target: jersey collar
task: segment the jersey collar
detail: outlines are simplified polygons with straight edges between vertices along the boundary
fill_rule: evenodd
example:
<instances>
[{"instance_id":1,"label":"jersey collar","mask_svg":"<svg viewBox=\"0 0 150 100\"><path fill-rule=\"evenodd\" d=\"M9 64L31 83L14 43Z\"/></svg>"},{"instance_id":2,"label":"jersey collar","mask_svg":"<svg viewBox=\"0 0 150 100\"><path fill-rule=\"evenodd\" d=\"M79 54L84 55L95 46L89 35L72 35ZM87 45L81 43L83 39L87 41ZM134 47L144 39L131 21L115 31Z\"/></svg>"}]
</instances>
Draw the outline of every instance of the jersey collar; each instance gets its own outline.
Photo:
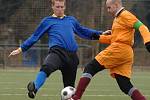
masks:
<instances>
[{"instance_id":1,"label":"jersey collar","mask_svg":"<svg viewBox=\"0 0 150 100\"><path fill-rule=\"evenodd\" d=\"M62 19L67 15L64 15L60 17L59 17L54 14L53 13L52 17L56 17Z\"/></svg>"},{"instance_id":2,"label":"jersey collar","mask_svg":"<svg viewBox=\"0 0 150 100\"><path fill-rule=\"evenodd\" d=\"M116 12L115 17L118 17L120 14L124 9L124 7L121 8Z\"/></svg>"}]
</instances>

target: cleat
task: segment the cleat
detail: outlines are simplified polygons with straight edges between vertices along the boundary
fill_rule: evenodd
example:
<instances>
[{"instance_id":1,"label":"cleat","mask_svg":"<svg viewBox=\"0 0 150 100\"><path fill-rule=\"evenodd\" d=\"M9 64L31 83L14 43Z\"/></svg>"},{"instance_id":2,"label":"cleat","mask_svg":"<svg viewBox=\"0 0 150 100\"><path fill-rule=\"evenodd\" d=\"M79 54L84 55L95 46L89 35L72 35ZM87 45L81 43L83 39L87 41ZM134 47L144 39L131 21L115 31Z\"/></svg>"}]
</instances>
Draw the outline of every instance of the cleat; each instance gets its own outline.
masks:
<instances>
[{"instance_id":1,"label":"cleat","mask_svg":"<svg viewBox=\"0 0 150 100\"><path fill-rule=\"evenodd\" d=\"M27 86L28 92L28 97L34 99L32 98L36 98L35 97L37 90L35 87L35 86L34 82L29 82Z\"/></svg>"}]
</instances>

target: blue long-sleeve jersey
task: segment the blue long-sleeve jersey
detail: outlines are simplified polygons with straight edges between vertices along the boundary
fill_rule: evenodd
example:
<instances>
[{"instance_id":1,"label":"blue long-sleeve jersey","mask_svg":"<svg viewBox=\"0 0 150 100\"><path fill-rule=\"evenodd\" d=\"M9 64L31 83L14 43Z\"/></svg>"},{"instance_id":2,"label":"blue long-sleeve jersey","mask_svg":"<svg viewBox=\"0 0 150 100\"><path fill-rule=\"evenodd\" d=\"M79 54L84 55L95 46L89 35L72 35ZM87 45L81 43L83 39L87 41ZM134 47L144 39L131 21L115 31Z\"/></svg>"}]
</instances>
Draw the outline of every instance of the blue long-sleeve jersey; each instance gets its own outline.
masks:
<instances>
[{"instance_id":1,"label":"blue long-sleeve jersey","mask_svg":"<svg viewBox=\"0 0 150 100\"><path fill-rule=\"evenodd\" d=\"M102 33L102 31L98 31L91 29L85 27L80 25L79 23L74 17L70 16L65 16L65 17L61 19L56 17L48 16L43 19L37 28L29 38L25 41L23 43L21 46L23 52L27 50L35 43L46 33L48 34L48 42L49 48L53 47L54 46L58 46L63 48L69 51L77 51L77 49L78 47L76 42L74 33L78 35L79 37L87 39L92 39L92 35L94 34L98 34L98 35Z\"/></svg>"}]
</instances>

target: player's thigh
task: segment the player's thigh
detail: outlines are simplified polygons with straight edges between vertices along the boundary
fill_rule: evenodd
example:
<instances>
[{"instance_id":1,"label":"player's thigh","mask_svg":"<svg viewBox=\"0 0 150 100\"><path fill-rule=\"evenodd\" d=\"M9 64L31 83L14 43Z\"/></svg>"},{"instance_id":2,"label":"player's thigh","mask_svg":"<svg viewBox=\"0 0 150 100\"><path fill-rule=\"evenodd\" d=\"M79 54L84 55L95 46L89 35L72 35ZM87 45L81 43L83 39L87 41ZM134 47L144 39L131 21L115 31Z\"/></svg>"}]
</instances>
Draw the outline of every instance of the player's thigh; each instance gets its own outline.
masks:
<instances>
[{"instance_id":1,"label":"player's thigh","mask_svg":"<svg viewBox=\"0 0 150 100\"><path fill-rule=\"evenodd\" d=\"M104 66L103 66L95 59L94 59L91 61L85 66L84 73L88 73L92 75L93 76L98 72L104 70L105 69Z\"/></svg>"},{"instance_id":2,"label":"player's thigh","mask_svg":"<svg viewBox=\"0 0 150 100\"><path fill-rule=\"evenodd\" d=\"M53 72L59 69L60 66L62 66L62 61L59 55L55 53L49 53L45 59L42 65L41 70L42 70L48 74L48 76Z\"/></svg>"},{"instance_id":3,"label":"player's thigh","mask_svg":"<svg viewBox=\"0 0 150 100\"><path fill-rule=\"evenodd\" d=\"M105 68L110 69L124 64L129 62L133 62L133 53L132 48L125 45L121 45L117 44L118 45L112 45L107 48L98 54L95 58L100 64L105 66Z\"/></svg>"},{"instance_id":4,"label":"player's thigh","mask_svg":"<svg viewBox=\"0 0 150 100\"><path fill-rule=\"evenodd\" d=\"M131 78L132 70L132 61L128 61L130 62L127 62L123 64L116 67L110 69L110 73L113 78L115 73L116 74L117 74L128 77L129 78Z\"/></svg>"},{"instance_id":5,"label":"player's thigh","mask_svg":"<svg viewBox=\"0 0 150 100\"><path fill-rule=\"evenodd\" d=\"M64 79L67 78L70 80L73 79L71 80L75 80L76 77L77 67L79 63L79 61L78 57L76 53L73 53L68 56L65 56L67 57L63 59L68 59L68 61L63 63L63 65L60 69L62 73Z\"/></svg>"},{"instance_id":6,"label":"player's thigh","mask_svg":"<svg viewBox=\"0 0 150 100\"><path fill-rule=\"evenodd\" d=\"M77 70L77 66L73 66L75 67L69 67L63 68L62 73L64 77L67 76L68 76L68 79L70 77L71 78L76 76Z\"/></svg>"},{"instance_id":7,"label":"player's thigh","mask_svg":"<svg viewBox=\"0 0 150 100\"><path fill-rule=\"evenodd\" d=\"M64 85L64 87L69 86L73 86L74 88L76 76L77 70L77 66L73 67L69 68L71 67L65 68L64 67L62 71L61 69L63 81Z\"/></svg>"}]
</instances>

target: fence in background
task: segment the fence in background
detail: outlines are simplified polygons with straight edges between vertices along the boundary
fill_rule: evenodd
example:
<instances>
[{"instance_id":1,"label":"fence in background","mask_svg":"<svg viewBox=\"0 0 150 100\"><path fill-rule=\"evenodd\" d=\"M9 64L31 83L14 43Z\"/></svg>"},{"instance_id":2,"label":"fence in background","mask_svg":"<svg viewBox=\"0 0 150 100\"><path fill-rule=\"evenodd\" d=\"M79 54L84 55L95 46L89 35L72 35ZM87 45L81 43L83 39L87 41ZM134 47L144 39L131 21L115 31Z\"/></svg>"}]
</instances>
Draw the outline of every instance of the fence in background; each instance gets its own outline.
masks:
<instances>
[{"instance_id":1,"label":"fence in background","mask_svg":"<svg viewBox=\"0 0 150 100\"><path fill-rule=\"evenodd\" d=\"M37 45L33 47L26 52L25 53L10 57L8 57L11 51L17 48L19 46L15 45L1 45L0 48L0 68L4 68L4 69L8 67L40 67L41 63L45 60L44 59L48 53L48 49L47 45ZM88 62L93 58L94 58L95 54L95 48L91 47L93 46L85 45L80 45L78 51L78 55L80 59L80 63L79 67L81 67Z\"/></svg>"},{"instance_id":2,"label":"fence in background","mask_svg":"<svg viewBox=\"0 0 150 100\"><path fill-rule=\"evenodd\" d=\"M47 39L46 35L41 38L39 43L40 45L37 45L32 48L27 52L21 55L16 56L14 57L8 58L9 53L14 49L18 47L18 45L11 45L14 44L19 44L30 36L40 22L43 17L48 16L53 13L51 7L49 0L1 0L0 7L0 44L4 44L0 46L0 68L15 67L39 67L48 52L48 49L46 45L41 45L42 44L46 44L48 39ZM110 29L111 27L112 21L112 17L108 16L108 14L106 10L105 1L106 0L67 0L66 5L66 10L65 14L68 15L72 15L76 17L82 25L93 28L93 29L102 30ZM140 20L146 25L150 28L150 1L148 0L122 0L123 2L124 7L134 13L138 18ZM134 52L135 52L135 59L134 68L141 69L149 69L150 67L150 60L149 62L150 54L146 52L140 35L137 31L135 34L135 46L136 48ZM79 48L78 53L80 60L80 66L78 67L81 67L92 59L93 59L95 55L99 52L99 45L98 45L94 42L87 41L79 38L76 38L77 42L83 45L80 45ZM100 45L100 49L105 47L106 46Z\"/></svg>"},{"instance_id":3,"label":"fence in background","mask_svg":"<svg viewBox=\"0 0 150 100\"><path fill-rule=\"evenodd\" d=\"M30 49L26 52L22 54L8 58L8 56L10 52L18 47L17 45L9 45L9 46L4 45L0 47L0 68L4 68L4 69L8 67L19 67L17 68L26 67L40 67L41 64L46 56L48 52L48 47L45 45L37 45ZM138 69L144 70L146 69L150 69L150 63L149 58L150 60L150 55L146 50L145 48L137 48L133 51L135 52L134 61L135 61L134 66L133 68ZM95 55L99 52L95 51L95 46L86 45L79 45L78 54L80 60L80 64L79 67L85 67L83 66L95 57Z\"/></svg>"}]
</instances>

